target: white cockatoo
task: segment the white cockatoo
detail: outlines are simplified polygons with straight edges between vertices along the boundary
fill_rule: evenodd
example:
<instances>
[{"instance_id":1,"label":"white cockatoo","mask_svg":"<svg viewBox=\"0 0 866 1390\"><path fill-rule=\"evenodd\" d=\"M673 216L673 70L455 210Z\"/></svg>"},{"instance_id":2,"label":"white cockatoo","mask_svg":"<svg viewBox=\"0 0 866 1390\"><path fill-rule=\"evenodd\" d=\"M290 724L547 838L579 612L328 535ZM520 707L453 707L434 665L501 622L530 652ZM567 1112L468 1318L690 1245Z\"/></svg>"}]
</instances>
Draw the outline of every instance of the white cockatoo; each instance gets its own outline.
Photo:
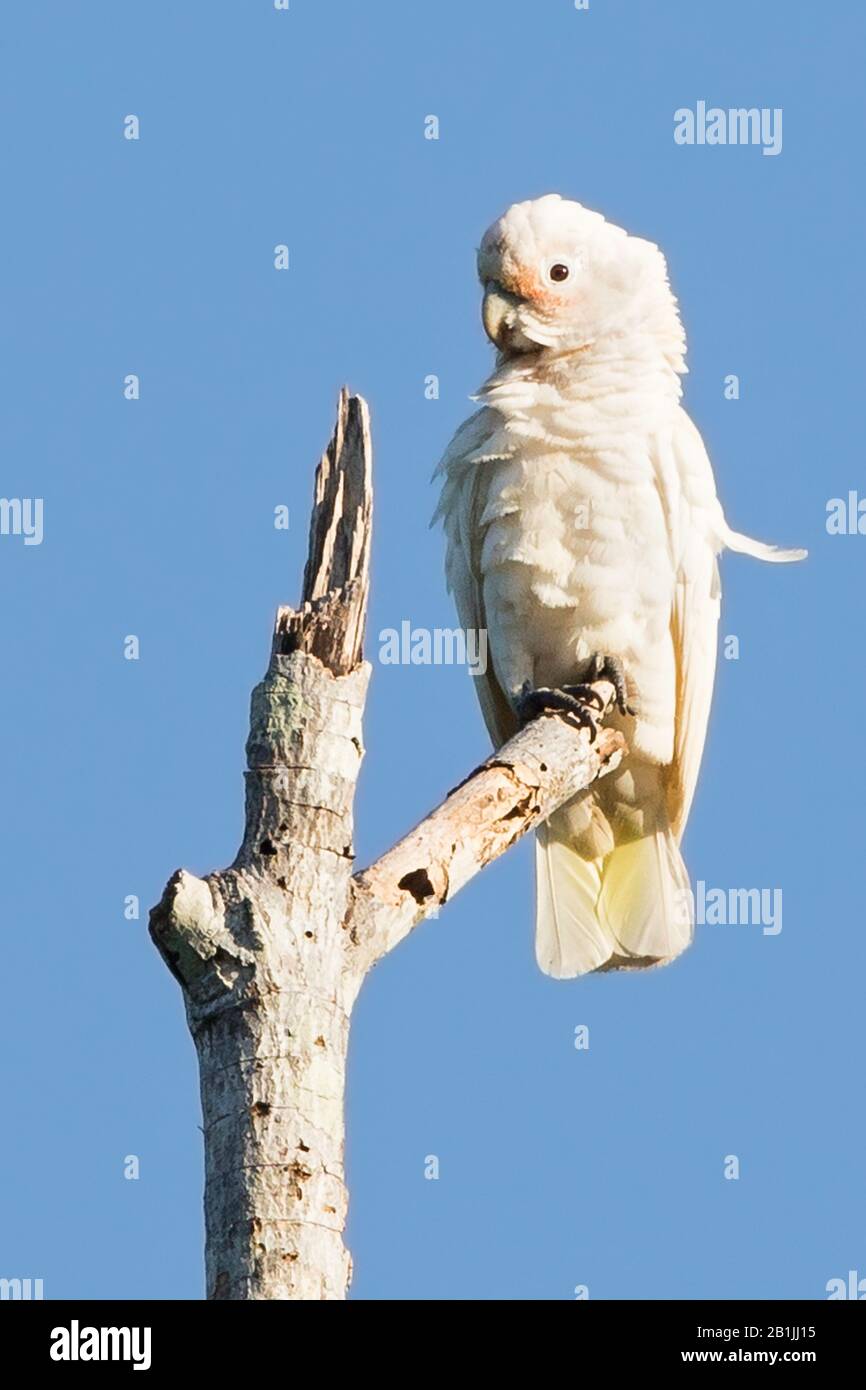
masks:
<instances>
[{"instance_id":1,"label":"white cockatoo","mask_svg":"<svg viewBox=\"0 0 866 1390\"><path fill-rule=\"evenodd\" d=\"M478 254L485 330L498 350L494 371L475 398L482 406L458 429L439 466L444 481L438 510L447 536L447 577L464 628L488 631L488 667L475 681L490 736L498 747L526 720L548 709L566 709L586 720L591 704L581 686L602 672L617 685L618 701L610 722L623 730L630 751L618 769L559 809L537 832L537 959L544 972L570 978L596 969L648 966L670 961L688 945L694 928L689 882L679 846L696 785L714 682L720 595L717 556L725 547L770 561L796 561L805 551L779 550L734 532L725 521L701 436L680 404L685 340L662 252L575 202L550 195L513 205L485 233Z\"/></svg>"}]
</instances>

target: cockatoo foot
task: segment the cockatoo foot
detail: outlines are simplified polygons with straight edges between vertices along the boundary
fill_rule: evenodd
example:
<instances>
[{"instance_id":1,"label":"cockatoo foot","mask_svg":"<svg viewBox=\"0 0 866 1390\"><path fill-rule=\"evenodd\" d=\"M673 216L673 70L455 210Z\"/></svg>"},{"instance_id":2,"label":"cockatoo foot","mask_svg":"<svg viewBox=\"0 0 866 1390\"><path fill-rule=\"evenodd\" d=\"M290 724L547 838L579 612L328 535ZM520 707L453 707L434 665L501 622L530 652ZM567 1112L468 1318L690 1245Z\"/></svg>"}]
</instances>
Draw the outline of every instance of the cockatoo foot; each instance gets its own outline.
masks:
<instances>
[{"instance_id":1,"label":"cockatoo foot","mask_svg":"<svg viewBox=\"0 0 866 1390\"><path fill-rule=\"evenodd\" d=\"M587 681L608 680L615 687L617 708L622 715L635 715L636 711L627 701L627 686L625 670L622 661L617 657L596 652L590 659L586 677Z\"/></svg>"},{"instance_id":2,"label":"cockatoo foot","mask_svg":"<svg viewBox=\"0 0 866 1390\"><path fill-rule=\"evenodd\" d=\"M587 685L570 686L559 689L544 687L532 688L527 680L521 689L515 702L516 712L522 725L545 714L565 714L573 718L580 726L590 729L590 742L594 742L597 735L597 716L603 712L603 703L597 692Z\"/></svg>"}]
</instances>

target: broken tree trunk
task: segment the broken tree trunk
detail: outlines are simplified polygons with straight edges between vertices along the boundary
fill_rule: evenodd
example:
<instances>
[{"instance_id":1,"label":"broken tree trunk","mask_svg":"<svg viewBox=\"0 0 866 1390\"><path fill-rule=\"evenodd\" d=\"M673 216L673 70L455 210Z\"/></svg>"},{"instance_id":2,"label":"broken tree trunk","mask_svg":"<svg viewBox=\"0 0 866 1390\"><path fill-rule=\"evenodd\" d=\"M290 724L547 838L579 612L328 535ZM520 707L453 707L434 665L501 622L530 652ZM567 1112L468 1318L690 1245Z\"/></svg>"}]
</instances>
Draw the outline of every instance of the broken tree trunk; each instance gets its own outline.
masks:
<instances>
[{"instance_id":1,"label":"broken tree trunk","mask_svg":"<svg viewBox=\"0 0 866 1390\"><path fill-rule=\"evenodd\" d=\"M425 917L438 910L464 883L558 806L619 762L624 746L620 734L603 728L592 745L587 732L556 716L535 720L464 781L427 819L375 864L353 877L353 799L362 757L362 717L370 669L362 659L372 512L370 429L366 403L342 392L335 434L319 465L301 607L278 610L269 670L252 694L244 839L232 867L200 879L180 869L151 913L151 936L182 990L199 1062L205 1151L206 1285L208 1299L343 1299L351 1277L351 1260L342 1240L348 1203L343 1168L345 1066L351 1010L367 970ZM614 690L603 680L596 686L607 707Z\"/></svg>"}]
</instances>

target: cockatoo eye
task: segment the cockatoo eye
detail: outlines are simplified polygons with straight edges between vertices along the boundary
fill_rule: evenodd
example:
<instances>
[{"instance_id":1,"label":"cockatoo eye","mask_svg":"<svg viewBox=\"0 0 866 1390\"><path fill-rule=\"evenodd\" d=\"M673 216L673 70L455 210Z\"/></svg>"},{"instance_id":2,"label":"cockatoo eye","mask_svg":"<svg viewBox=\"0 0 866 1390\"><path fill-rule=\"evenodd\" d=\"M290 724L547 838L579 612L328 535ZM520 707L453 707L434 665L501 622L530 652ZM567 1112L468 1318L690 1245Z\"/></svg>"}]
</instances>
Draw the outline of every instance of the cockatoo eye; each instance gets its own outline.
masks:
<instances>
[{"instance_id":1,"label":"cockatoo eye","mask_svg":"<svg viewBox=\"0 0 866 1390\"><path fill-rule=\"evenodd\" d=\"M567 280L570 275L570 268L565 262L555 262L550 267L548 272L550 280L556 283L561 283Z\"/></svg>"}]
</instances>

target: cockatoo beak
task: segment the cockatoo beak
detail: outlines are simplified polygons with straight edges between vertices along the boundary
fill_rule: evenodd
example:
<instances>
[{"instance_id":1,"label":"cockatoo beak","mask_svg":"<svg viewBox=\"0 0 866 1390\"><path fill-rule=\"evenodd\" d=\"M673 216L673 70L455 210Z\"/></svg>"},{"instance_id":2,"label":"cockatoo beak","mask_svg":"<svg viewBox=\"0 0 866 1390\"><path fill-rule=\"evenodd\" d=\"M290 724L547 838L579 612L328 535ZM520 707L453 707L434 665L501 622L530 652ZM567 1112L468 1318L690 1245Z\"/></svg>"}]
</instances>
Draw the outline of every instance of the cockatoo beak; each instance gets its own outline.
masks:
<instances>
[{"instance_id":1,"label":"cockatoo beak","mask_svg":"<svg viewBox=\"0 0 866 1390\"><path fill-rule=\"evenodd\" d=\"M507 346L508 340L516 326L514 312L520 302L517 297L508 293L495 281L486 281L482 308L482 319L485 332L491 341L501 349Z\"/></svg>"}]
</instances>

